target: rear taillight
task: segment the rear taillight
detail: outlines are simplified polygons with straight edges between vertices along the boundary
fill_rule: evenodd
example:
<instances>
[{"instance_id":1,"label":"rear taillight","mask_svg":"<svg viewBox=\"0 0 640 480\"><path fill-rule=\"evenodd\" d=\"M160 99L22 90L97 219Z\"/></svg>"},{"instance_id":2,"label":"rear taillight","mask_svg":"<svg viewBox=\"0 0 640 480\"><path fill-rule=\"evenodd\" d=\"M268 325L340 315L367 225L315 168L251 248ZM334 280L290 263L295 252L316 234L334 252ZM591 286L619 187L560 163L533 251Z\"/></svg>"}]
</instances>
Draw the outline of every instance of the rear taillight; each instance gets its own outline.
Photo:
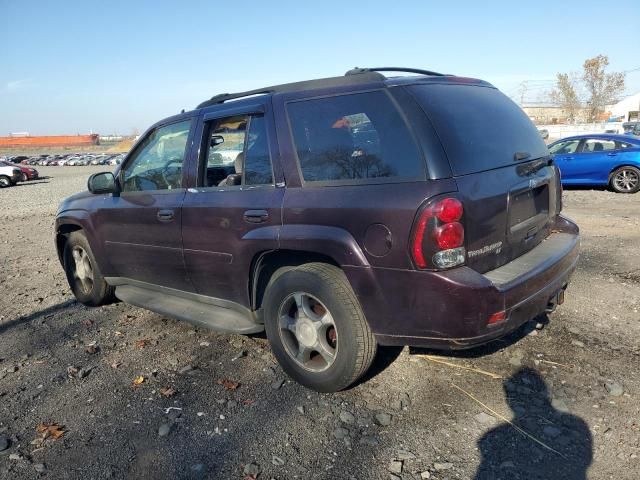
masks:
<instances>
[{"instance_id":1,"label":"rear taillight","mask_svg":"<svg viewBox=\"0 0 640 480\"><path fill-rule=\"evenodd\" d=\"M464 233L463 219L464 211L462 203L456 198L448 197L430 202L420 210L413 229L411 249L413 259L417 267L423 269L445 269L461 265L465 262Z\"/></svg>"}]
</instances>

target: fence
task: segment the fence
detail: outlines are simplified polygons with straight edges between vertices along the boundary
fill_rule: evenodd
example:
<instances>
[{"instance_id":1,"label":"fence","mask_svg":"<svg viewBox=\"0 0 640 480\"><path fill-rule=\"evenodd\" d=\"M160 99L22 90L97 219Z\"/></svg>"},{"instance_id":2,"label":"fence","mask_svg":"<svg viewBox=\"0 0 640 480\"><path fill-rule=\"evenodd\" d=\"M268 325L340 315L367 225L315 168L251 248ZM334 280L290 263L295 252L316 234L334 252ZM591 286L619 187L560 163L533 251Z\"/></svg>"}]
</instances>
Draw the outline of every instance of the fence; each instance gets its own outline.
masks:
<instances>
[{"instance_id":1,"label":"fence","mask_svg":"<svg viewBox=\"0 0 640 480\"><path fill-rule=\"evenodd\" d=\"M600 123L594 123L558 125L538 125L537 129L545 129L549 131L549 138L558 139L577 135L592 134L613 133L620 134L624 133L622 122L602 122Z\"/></svg>"}]
</instances>

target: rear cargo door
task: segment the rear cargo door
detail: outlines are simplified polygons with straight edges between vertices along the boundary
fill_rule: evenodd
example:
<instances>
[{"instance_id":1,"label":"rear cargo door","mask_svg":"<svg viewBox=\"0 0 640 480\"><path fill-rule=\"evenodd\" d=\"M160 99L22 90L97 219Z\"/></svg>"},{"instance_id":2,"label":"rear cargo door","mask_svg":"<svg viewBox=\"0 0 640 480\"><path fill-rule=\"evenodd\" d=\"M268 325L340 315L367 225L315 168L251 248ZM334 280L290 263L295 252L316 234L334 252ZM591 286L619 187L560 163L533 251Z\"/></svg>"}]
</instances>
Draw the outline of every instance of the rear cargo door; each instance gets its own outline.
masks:
<instances>
[{"instance_id":1,"label":"rear cargo door","mask_svg":"<svg viewBox=\"0 0 640 480\"><path fill-rule=\"evenodd\" d=\"M485 85L448 83L415 85L408 88L420 104L432 123L446 152L465 210L465 242L467 250L467 265L482 273L500 266L530 250L550 234L550 226L560 207L558 171L551 162L547 148L534 125L519 107L497 89Z\"/></svg>"}]
</instances>

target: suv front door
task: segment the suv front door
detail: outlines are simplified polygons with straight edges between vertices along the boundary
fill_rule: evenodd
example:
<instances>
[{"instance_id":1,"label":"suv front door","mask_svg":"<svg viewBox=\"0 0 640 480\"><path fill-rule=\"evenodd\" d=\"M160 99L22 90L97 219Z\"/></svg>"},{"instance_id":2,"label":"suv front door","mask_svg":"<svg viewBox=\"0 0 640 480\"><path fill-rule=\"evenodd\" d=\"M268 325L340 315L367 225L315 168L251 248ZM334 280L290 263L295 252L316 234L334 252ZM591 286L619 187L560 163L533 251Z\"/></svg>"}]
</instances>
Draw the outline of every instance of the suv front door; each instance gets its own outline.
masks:
<instances>
[{"instance_id":1,"label":"suv front door","mask_svg":"<svg viewBox=\"0 0 640 480\"><path fill-rule=\"evenodd\" d=\"M576 161L576 157L582 139L572 139L557 143L550 149L550 152L553 156L555 164L557 165L561 173L562 184L568 184L575 183L575 179L579 178L580 166Z\"/></svg>"},{"instance_id":2,"label":"suv front door","mask_svg":"<svg viewBox=\"0 0 640 480\"><path fill-rule=\"evenodd\" d=\"M278 154L272 117L263 104L222 112L209 112L202 116L196 135L201 140L199 164L193 187L188 189L184 199L182 227L185 263L190 277L198 293L206 296L224 300L223 304L232 307L227 301L246 307L250 306L249 278L252 262L261 251L278 249L278 231L281 224L281 208L284 192L281 174L271 160Z\"/></svg>"},{"instance_id":3,"label":"suv front door","mask_svg":"<svg viewBox=\"0 0 640 480\"><path fill-rule=\"evenodd\" d=\"M95 215L113 273L121 283L141 282L193 292L193 287L189 280L183 260L181 230L181 209L185 191L183 187L183 165L188 154L196 120L188 118L159 126L148 133L124 163L118 175L119 194L108 197Z\"/></svg>"}]
</instances>

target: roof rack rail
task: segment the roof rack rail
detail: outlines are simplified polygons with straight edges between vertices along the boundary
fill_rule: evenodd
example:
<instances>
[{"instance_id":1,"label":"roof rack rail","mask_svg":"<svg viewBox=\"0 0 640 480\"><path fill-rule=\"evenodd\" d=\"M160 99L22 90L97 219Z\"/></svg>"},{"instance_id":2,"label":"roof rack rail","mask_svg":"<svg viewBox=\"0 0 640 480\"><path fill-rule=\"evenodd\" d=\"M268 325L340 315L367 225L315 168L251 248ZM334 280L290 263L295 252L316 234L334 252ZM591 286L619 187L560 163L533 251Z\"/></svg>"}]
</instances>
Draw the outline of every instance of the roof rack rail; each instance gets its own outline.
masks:
<instances>
[{"instance_id":1,"label":"roof rack rail","mask_svg":"<svg viewBox=\"0 0 640 480\"><path fill-rule=\"evenodd\" d=\"M235 93L226 93L215 95L212 98L203 103L210 105L222 103L229 100L246 97L254 95L273 93L275 89L271 88L265 88Z\"/></svg>"},{"instance_id":2,"label":"roof rack rail","mask_svg":"<svg viewBox=\"0 0 640 480\"><path fill-rule=\"evenodd\" d=\"M350 70L345 73L345 76L355 75L370 72L381 72L386 71L399 72L414 73L423 75L436 76L448 76L451 74L445 74L437 72L426 70L412 68L396 67L386 67L364 68L355 67L355 68Z\"/></svg>"},{"instance_id":3,"label":"roof rack rail","mask_svg":"<svg viewBox=\"0 0 640 480\"><path fill-rule=\"evenodd\" d=\"M308 80L300 82L289 83L260 88L256 90L247 90L246 92L228 93L223 93L214 96L200 104L197 108L202 108L223 103L229 100L263 94L286 92L292 92L317 88L326 88L347 85L354 85L364 83L380 82L385 80L385 76L380 73L368 70L363 70L360 75L353 74L337 77L321 78L314 80Z\"/></svg>"},{"instance_id":4,"label":"roof rack rail","mask_svg":"<svg viewBox=\"0 0 640 480\"><path fill-rule=\"evenodd\" d=\"M221 104L227 101L255 95L298 91L310 89L331 88L329 87L360 84L365 83L379 82L385 80L385 76L380 73L372 71L364 71L359 75L351 75L318 79L284 84L236 93L228 93L216 95L210 99L200 104L197 108L202 108L217 104Z\"/></svg>"}]
</instances>

